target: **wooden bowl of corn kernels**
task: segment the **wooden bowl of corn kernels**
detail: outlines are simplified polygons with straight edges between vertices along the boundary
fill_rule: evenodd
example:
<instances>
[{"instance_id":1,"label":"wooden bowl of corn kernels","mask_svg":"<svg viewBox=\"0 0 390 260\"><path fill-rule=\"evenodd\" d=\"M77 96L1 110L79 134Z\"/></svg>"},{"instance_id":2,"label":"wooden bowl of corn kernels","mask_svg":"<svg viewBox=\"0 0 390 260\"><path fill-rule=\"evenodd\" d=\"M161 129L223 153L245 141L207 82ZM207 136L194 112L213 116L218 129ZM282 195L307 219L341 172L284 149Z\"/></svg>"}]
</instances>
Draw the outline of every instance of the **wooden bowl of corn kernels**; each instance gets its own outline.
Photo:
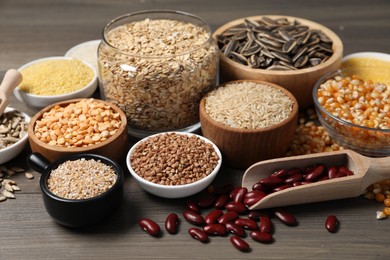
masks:
<instances>
[{"instance_id":1,"label":"wooden bowl of corn kernels","mask_svg":"<svg viewBox=\"0 0 390 260\"><path fill-rule=\"evenodd\" d=\"M108 102L96 99L91 99L82 98L80 99L73 99L56 103L46 107L37 113L31 120L28 127L28 131L29 141L32 152L38 152L51 162L70 155L84 153L98 154L117 161L124 157L128 147L127 120L123 111L116 106Z\"/></svg>"},{"instance_id":2,"label":"wooden bowl of corn kernels","mask_svg":"<svg viewBox=\"0 0 390 260\"><path fill-rule=\"evenodd\" d=\"M249 79L266 81L282 86L292 93L297 100L301 110L313 105L312 90L317 80L323 75L340 67L343 53L343 45L341 40L333 31L322 25L305 19L289 16L267 15L247 17L228 22L217 29L213 35L218 42L220 61L220 78L222 83L237 80Z\"/></svg>"}]
</instances>

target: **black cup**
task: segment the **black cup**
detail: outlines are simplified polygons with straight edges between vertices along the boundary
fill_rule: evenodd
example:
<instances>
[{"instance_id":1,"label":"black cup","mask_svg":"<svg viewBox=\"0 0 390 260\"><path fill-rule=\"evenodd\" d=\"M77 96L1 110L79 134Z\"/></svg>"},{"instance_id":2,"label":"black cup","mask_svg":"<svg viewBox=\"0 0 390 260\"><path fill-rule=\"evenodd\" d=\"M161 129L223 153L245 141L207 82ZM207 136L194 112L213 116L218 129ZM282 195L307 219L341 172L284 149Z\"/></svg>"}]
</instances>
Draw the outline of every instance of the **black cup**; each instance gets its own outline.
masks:
<instances>
[{"instance_id":1,"label":"black cup","mask_svg":"<svg viewBox=\"0 0 390 260\"><path fill-rule=\"evenodd\" d=\"M41 174L40 186L45 207L50 216L57 222L65 226L76 228L77 227L84 227L96 224L104 220L119 207L123 199L123 172L121 167L114 161L106 157L94 154L79 154L63 158L51 163L39 153L31 153L27 159L28 166ZM47 186L47 181L52 170L56 169L61 164L67 161L77 160L81 158L99 160L103 163L112 167L117 175L117 179L114 185L107 191L95 197L84 199L69 199L60 197L52 193Z\"/></svg>"}]
</instances>

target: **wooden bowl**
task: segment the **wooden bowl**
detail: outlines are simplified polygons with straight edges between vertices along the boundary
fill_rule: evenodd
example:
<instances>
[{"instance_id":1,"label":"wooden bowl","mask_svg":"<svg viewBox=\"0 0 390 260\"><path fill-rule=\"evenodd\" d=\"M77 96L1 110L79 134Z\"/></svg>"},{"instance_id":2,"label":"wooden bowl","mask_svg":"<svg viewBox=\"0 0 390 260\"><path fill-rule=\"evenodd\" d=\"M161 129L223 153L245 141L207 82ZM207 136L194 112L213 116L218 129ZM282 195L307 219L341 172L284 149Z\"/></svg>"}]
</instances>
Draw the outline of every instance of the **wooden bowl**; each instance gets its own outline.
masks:
<instances>
[{"instance_id":1,"label":"wooden bowl","mask_svg":"<svg viewBox=\"0 0 390 260\"><path fill-rule=\"evenodd\" d=\"M272 158L283 157L292 141L297 124L298 118L298 103L294 96L287 90L275 84L257 80L238 80L222 84L222 87L230 83L248 82L249 81L263 84L280 89L294 102L290 117L277 124L269 127L254 129L245 129L235 128L228 126L216 121L210 117L206 111L205 106L207 95L203 97L200 103L200 122L203 135L217 145L221 152L224 160L230 166L237 168L244 169L259 161Z\"/></svg>"},{"instance_id":2,"label":"wooden bowl","mask_svg":"<svg viewBox=\"0 0 390 260\"><path fill-rule=\"evenodd\" d=\"M44 156L50 163L66 156L83 153L98 154L106 157L115 161L119 161L125 157L127 151L128 145L127 124L127 120L125 115L121 109L111 103L104 101L95 99L95 101L103 103L111 108L115 113L119 113L121 120L121 125L115 134L104 141L100 143L85 147L63 147L55 145L50 145L38 139L33 131L37 120L41 119L44 113L50 110L56 105L64 107L72 103L75 103L83 99L72 99L65 101L59 102L46 107L33 116L28 127L28 131L29 141L32 152L37 152Z\"/></svg>"},{"instance_id":3,"label":"wooden bowl","mask_svg":"<svg viewBox=\"0 0 390 260\"><path fill-rule=\"evenodd\" d=\"M313 67L295 70L279 71L253 68L241 64L232 60L226 56L219 50L220 62L220 78L222 83L234 80L243 79L255 79L275 83L289 90L296 98L299 104L301 110L313 105L313 101L311 93L314 86L318 79L326 73L337 70L341 64L343 53L343 44L339 37L332 31L326 27L317 23L305 19L288 16L264 15L266 16L253 16L240 19L229 22L220 27L214 32L213 37L217 38L216 36L221 34L230 28L244 23L244 19L259 20L263 17L268 17L273 19L278 18L286 18L289 20L298 20L302 25L306 25L313 29L319 29L329 37L333 42L333 55L325 62Z\"/></svg>"}]
</instances>

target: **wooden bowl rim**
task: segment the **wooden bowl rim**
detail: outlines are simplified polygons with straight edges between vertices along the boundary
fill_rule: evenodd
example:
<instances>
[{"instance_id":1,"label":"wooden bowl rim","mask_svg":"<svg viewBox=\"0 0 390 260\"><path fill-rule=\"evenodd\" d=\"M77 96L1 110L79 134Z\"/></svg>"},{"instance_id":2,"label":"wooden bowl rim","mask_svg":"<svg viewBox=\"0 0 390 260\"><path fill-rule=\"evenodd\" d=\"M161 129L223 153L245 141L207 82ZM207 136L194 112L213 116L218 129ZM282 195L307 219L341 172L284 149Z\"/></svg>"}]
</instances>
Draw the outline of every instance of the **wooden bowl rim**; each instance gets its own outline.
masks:
<instances>
[{"instance_id":1,"label":"wooden bowl rim","mask_svg":"<svg viewBox=\"0 0 390 260\"><path fill-rule=\"evenodd\" d=\"M212 36L216 39L216 36L222 33L228 29L243 23L247 19L258 20L263 17L276 18L286 18L290 20L296 20L300 22L304 25L308 26L312 29L319 29L327 35L333 42L332 47L334 52L330 58L325 62L312 67L302 69L281 71L260 69L255 69L238 63L225 56L221 51L219 47L218 50L220 58L223 62L228 64L233 67L237 67L238 69L246 71L250 73L266 75L278 75L276 76L288 75L292 76L295 75L299 75L316 71L323 69L331 65L336 62L342 56L343 50L343 44L339 36L327 27L323 25L307 19L292 16L276 15L263 15L259 16L253 16L237 19L229 22L216 29Z\"/></svg>"},{"instance_id":2,"label":"wooden bowl rim","mask_svg":"<svg viewBox=\"0 0 390 260\"><path fill-rule=\"evenodd\" d=\"M234 128L221 123L211 118L206 111L205 106L205 102L207 98L207 94L201 99L200 106L200 116L204 118L207 122L213 125L218 128L220 128L226 131L241 133L248 134L254 134L268 132L278 128L284 127L286 125L296 118L298 114L298 103L296 98L291 92L284 88L274 83L269 82L260 80L244 79L242 80L236 80L227 82L220 85L216 88L224 87L228 84L240 83L245 82L252 82L265 85L279 89L285 94L293 101L293 105L292 110L288 118L274 125L262 128L250 129Z\"/></svg>"},{"instance_id":3,"label":"wooden bowl rim","mask_svg":"<svg viewBox=\"0 0 390 260\"><path fill-rule=\"evenodd\" d=\"M37 113L32 117L28 126L28 135L31 141L42 147L47 150L58 152L78 152L76 153L86 152L100 148L110 143L114 140L118 138L127 128L127 119L125 114L120 108L113 104L103 100L92 98L75 98L77 99L72 99L55 103L44 108ZM57 105L63 107L72 103L78 102L82 100L92 99L95 101L102 103L111 107L115 111L113 112L119 113L121 120L121 125L116 133L112 136L104 141L100 143L89 146L83 147L63 147L55 145L55 146L50 145L40 140L35 136L34 129L37 120L41 118L44 113L47 112Z\"/></svg>"}]
</instances>

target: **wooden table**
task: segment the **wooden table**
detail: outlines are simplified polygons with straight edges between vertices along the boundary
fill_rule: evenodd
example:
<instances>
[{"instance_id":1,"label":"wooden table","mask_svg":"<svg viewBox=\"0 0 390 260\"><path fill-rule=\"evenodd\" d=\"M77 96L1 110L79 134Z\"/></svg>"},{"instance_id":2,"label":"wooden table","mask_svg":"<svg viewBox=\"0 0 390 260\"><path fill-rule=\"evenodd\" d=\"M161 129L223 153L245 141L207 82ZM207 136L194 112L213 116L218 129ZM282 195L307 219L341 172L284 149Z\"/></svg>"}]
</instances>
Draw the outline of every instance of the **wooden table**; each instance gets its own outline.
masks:
<instances>
[{"instance_id":1,"label":"wooden table","mask_svg":"<svg viewBox=\"0 0 390 260\"><path fill-rule=\"evenodd\" d=\"M288 208L299 220L299 227L287 227L275 220L275 242L268 245L257 243L246 237L252 249L250 253L241 253L230 244L228 237L212 237L210 243L202 244L188 236L187 231L191 225L183 220L184 199L175 200L158 198L144 192L126 172L125 199L120 209L107 221L99 225L81 230L72 230L56 224L45 211L39 187L39 174L35 173L35 178L31 181L20 174L13 177L22 190L16 194L16 199L0 203L0 259L208 259L237 259L241 258L290 259L390 259L390 220L376 220L375 211L383 208L382 204L367 200L362 197L307 205L293 206ZM1 0L0 5L0 73L1 79L7 69L16 68L34 59L56 55L62 55L73 46L81 42L100 38L103 26L113 18L126 13L148 9L174 9L193 13L205 19L211 26L213 30L228 21L246 16L269 14L297 16L324 24L338 34L344 43L345 54L362 51L390 52L390 2L386 0L316 1L265 0L261 1L246 0L234 1L183 0L159 1L146 0L136 1L112 0L67 1L63 0ZM177 212L181 219L179 234L170 235L166 232L159 238L150 237L138 227L137 220L141 217L151 217L163 227L165 218L171 212ZM217 177L216 183L229 182L239 185L243 171L230 169L224 166ZM332 234L325 230L324 221L329 214L335 214L341 222L339 233ZM29 151L27 147L20 156L6 164L7 167L17 166L26 167L25 159ZM13 100L11 105L32 115L36 112Z\"/></svg>"}]
</instances>

